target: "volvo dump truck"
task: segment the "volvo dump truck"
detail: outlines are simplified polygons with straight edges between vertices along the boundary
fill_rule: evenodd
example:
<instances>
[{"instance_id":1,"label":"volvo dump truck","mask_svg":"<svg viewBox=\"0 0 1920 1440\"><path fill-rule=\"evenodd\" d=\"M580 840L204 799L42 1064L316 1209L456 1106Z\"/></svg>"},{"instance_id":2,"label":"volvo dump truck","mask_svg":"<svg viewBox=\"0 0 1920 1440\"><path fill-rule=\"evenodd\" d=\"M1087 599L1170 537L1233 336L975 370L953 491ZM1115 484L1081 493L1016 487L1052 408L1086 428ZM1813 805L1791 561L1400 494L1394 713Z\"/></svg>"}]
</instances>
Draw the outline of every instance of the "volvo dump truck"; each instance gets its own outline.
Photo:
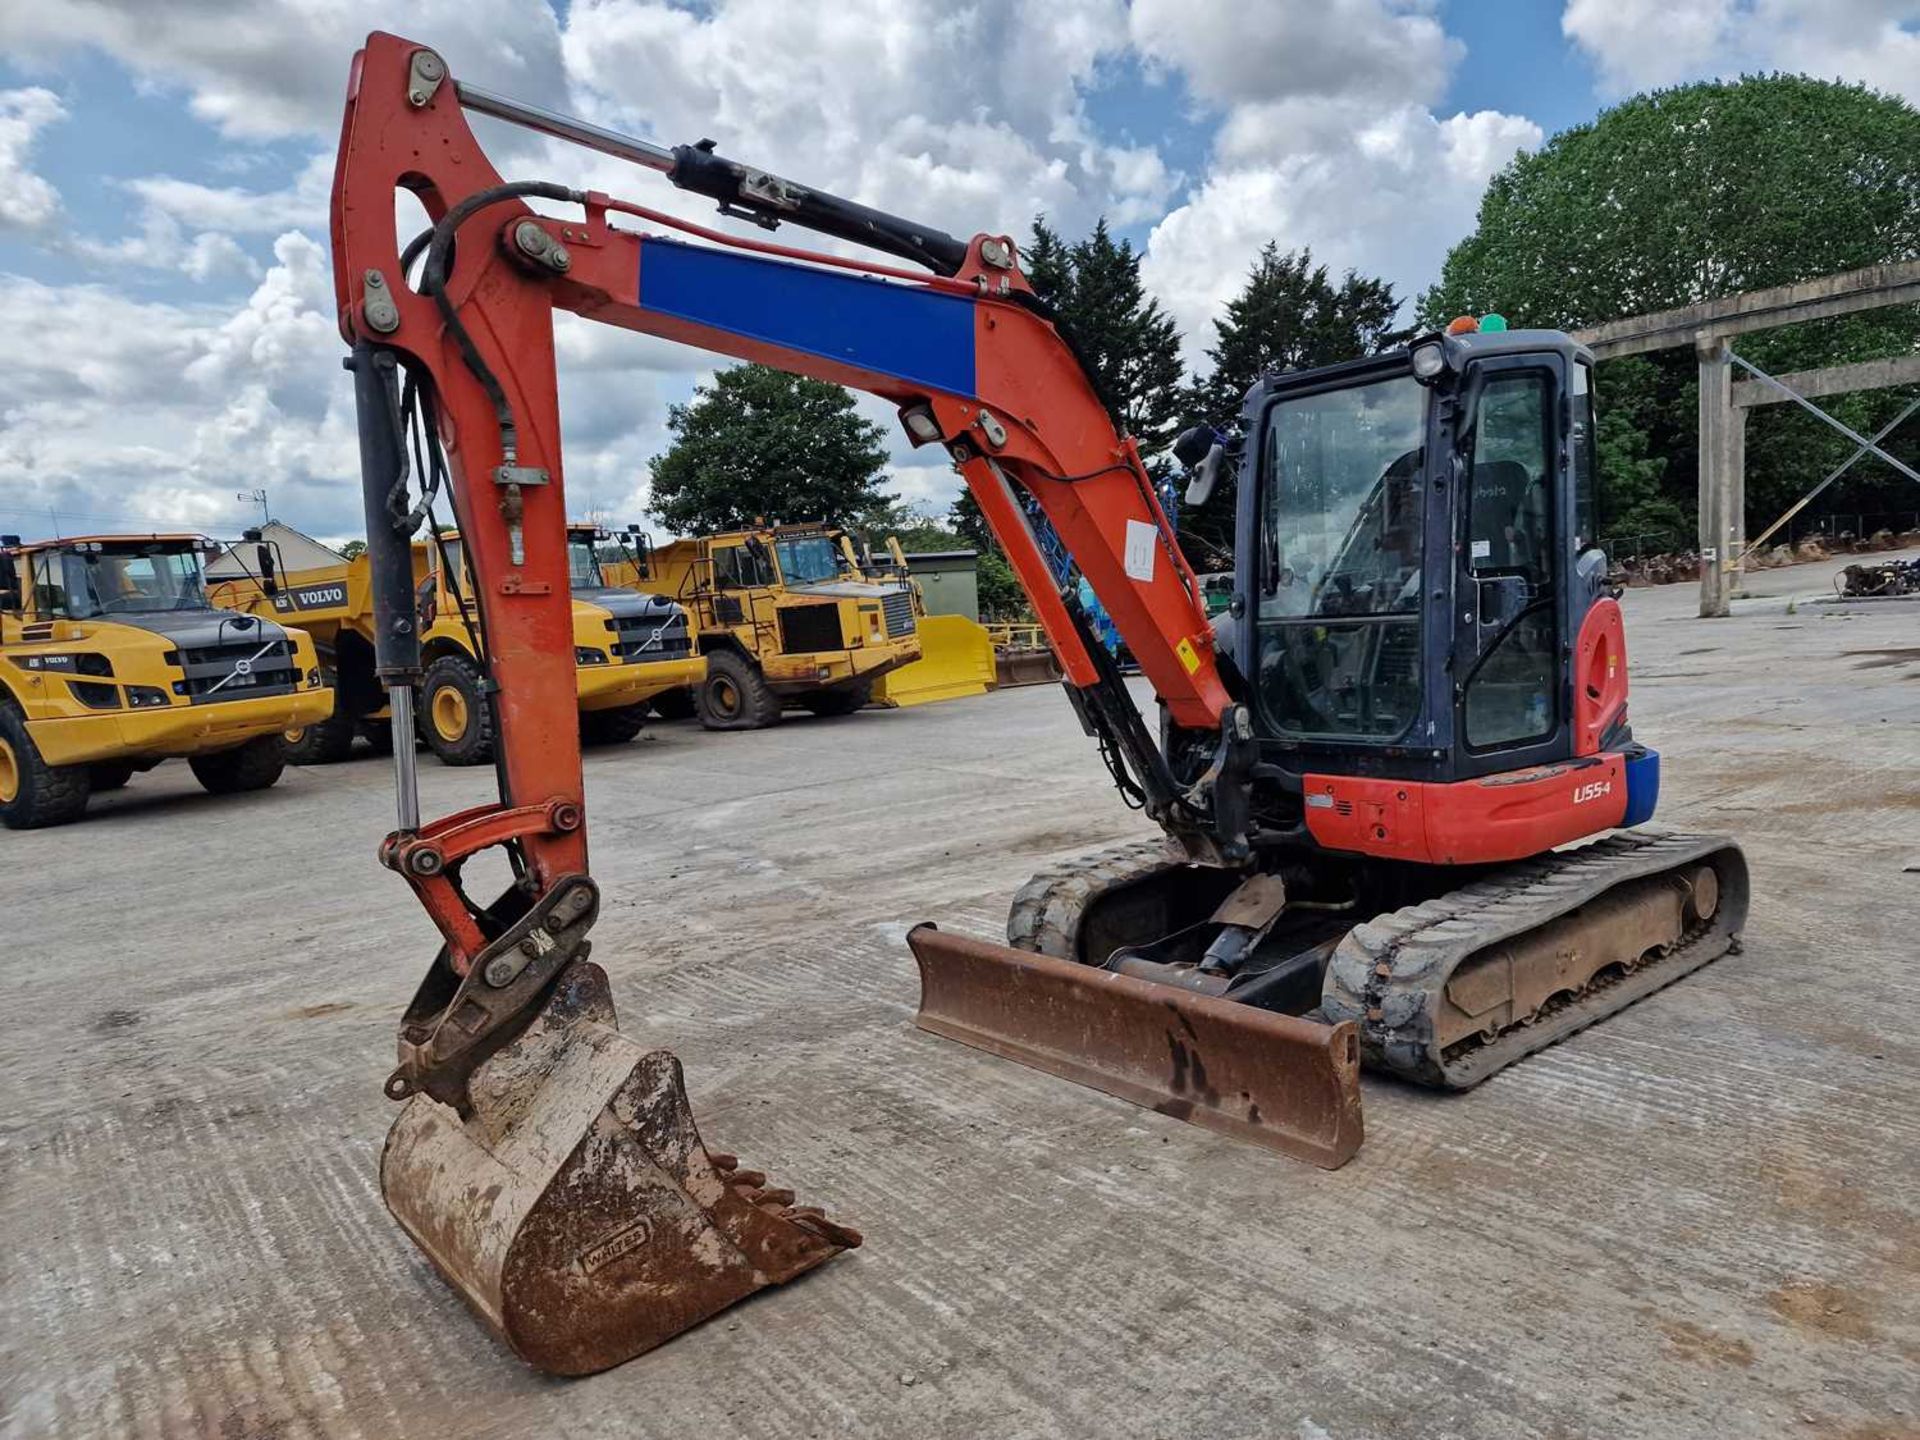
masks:
<instances>
[{"instance_id":1,"label":"volvo dump truck","mask_svg":"<svg viewBox=\"0 0 1920 1440\"><path fill-rule=\"evenodd\" d=\"M622 743L639 733L653 697L700 683L706 664L693 649L685 610L667 599L607 583L599 552L612 538L597 526L573 523L567 530L572 642L580 735L589 743ZM333 567L279 576L269 589L260 575L222 582L213 589L217 604L278 616L312 634L338 702L330 718L287 732L284 742L289 758L300 764L330 763L347 757L357 732L367 733L382 750L390 739L388 701L375 676L375 625L366 555ZM447 530L436 542L416 540L411 547L419 636L426 662L416 709L419 737L443 763L459 766L487 763L493 757L493 720L487 693L480 629L460 534Z\"/></svg>"},{"instance_id":2,"label":"volvo dump truck","mask_svg":"<svg viewBox=\"0 0 1920 1440\"><path fill-rule=\"evenodd\" d=\"M169 758L184 757L201 785L215 794L261 789L275 784L283 769L278 737L285 728L323 723L333 704L308 637L267 620L230 613L210 605L203 586L202 557L222 547L198 535L93 536L22 544L19 536L0 536L0 821L15 829L54 825L79 817L93 792L115 789Z\"/></svg>"},{"instance_id":3,"label":"volvo dump truck","mask_svg":"<svg viewBox=\"0 0 1920 1440\"><path fill-rule=\"evenodd\" d=\"M1440 1089L1465 1088L1737 948L1749 889L1741 850L1725 837L1639 832L1657 804L1660 759L1630 728L1624 623L1593 536L1593 355L1563 333L1463 326L1351 364L1260 379L1229 434L1195 427L1175 447L1200 506L1225 472L1238 476L1234 594L1216 625L1139 454L1000 234L960 239L754 169L699 143L668 150L456 82L432 49L377 33L355 59L332 198L336 300L354 381L377 610L398 617L412 605L405 533L392 520L411 418L431 405L472 557L500 715L500 802L425 821L408 755L397 749L397 822L380 853L428 908L443 941L401 1023L381 1190L394 1215L485 1320L530 1364L565 1374L606 1368L860 1243L858 1235L701 1140L675 1059L619 1032L606 975L586 955L600 897L589 872L582 770L566 707L564 503L552 310L865 389L896 404L907 437L952 459L1002 546L1061 662L1065 695L1120 792L1163 832L1148 844L1042 874L1013 898L1005 944L920 926L907 937L921 971L922 1028L1325 1167L1343 1164L1361 1144L1360 1066ZM624 157L747 218L819 231L912 264L914 269L721 233L636 202L543 180L502 181L470 133L468 109ZM1036 540L1027 505L1041 513L1111 617L1156 698L1156 733ZM405 628L380 627L379 669L402 727L423 656ZM508 849L515 881L492 902L459 887L461 864L493 845ZM434 223L411 240L396 233L395 187L420 193Z\"/></svg>"},{"instance_id":4,"label":"volvo dump truck","mask_svg":"<svg viewBox=\"0 0 1920 1440\"><path fill-rule=\"evenodd\" d=\"M648 581L690 609L697 621L698 645L709 666L702 684L654 700L655 709L669 719L695 713L709 730L741 730L771 725L790 704L824 717L849 714L869 703L877 679L921 657L918 624L925 614L917 591L900 567L862 566L845 532L829 525L793 525L761 527L672 542L652 549Z\"/></svg>"}]
</instances>

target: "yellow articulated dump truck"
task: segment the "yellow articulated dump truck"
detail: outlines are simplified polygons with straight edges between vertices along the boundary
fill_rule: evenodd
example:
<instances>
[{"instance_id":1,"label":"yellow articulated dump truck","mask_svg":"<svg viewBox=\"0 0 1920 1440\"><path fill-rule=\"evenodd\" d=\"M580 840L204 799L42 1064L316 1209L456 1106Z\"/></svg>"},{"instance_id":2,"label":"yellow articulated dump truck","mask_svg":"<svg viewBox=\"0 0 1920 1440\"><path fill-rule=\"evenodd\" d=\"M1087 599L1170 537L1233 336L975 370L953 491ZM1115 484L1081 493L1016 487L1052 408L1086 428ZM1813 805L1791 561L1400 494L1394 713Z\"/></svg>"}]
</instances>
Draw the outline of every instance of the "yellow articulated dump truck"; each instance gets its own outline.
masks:
<instances>
[{"instance_id":1,"label":"yellow articulated dump truck","mask_svg":"<svg viewBox=\"0 0 1920 1440\"><path fill-rule=\"evenodd\" d=\"M708 661L706 677L689 691L659 696L653 707L669 719L696 713L704 726L718 730L756 729L776 721L787 704L824 716L846 715L867 704L880 677L920 658L921 600L902 567L862 567L845 532L825 525L780 525L681 540L651 549L644 558L647 582L685 605L695 615L698 647Z\"/></svg>"},{"instance_id":2,"label":"yellow articulated dump truck","mask_svg":"<svg viewBox=\"0 0 1920 1440\"><path fill-rule=\"evenodd\" d=\"M202 558L222 547L199 535L87 536L23 544L18 536L0 536L0 822L15 830L64 823L82 814L93 791L116 789L167 758L185 758L202 786L215 794L271 787L285 767L279 737L284 730L323 722L332 710L314 647L306 635L261 617L234 614L210 605L203 583Z\"/></svg>"},{"instance_id":3,"label":"yellow articulated dump truck","mask_svg":"<svg viewBox=\"0 0 1920 1440\"><path fill-rule=\"evenodd\" d=\"M581 736L589 743L622 743L638 733L653 697L699 683L706 665L694 649L684 608L667 599L607 583L598 554L610 537L596 526L577 525L568 530ZM270 575L256 574L216 586L214 601L253 613L275 615L311 634L339 701L330 719L286 734L288 757L304 765L345 759L359 730L381 745L387 739L385 696L374 675L373 615L368 562L363 556L330 567ZM459 766L487 763L493 756L493 728L482 656L483 640L458 532L444 532L437 543L414 542L414 567L425 669L416 710L420 738L445 764Z\"/></svg>"}]
</instances>

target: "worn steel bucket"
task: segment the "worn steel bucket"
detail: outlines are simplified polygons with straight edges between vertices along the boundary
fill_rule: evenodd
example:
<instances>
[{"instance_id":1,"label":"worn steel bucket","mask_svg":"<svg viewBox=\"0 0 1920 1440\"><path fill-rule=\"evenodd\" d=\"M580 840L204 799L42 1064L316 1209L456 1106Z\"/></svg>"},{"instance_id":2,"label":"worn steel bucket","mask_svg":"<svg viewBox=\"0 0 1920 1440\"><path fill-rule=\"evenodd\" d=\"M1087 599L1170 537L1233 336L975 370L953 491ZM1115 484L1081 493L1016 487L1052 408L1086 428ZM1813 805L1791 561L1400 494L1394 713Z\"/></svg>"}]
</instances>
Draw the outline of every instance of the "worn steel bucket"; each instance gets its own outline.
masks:
<instances>
[{"instance_id":1,"label":"worn steel bucket","mask_svg":"<svg viewBox=\"0 0 1920 1440\"><path fill-rule=\"evenodd\" d=\"M540 1370L572 1376L605 1369L650 1349L766 1285L783 1282L860 1243L858 1233L833 1223L727 1156L707 1151L694 1124L677 1060L668 1051L647 1051L617 1030L606 976L598 966L575 962L528 1030L481 1065L471 1077L469 1118L421 1094L409 1101L388 1136L381 1166L382 1193L391 1211L450 1283L517 1355Z\"/></svg>"},{"instance_id":2,"label":"worn steel bucket","mask_svg":"<svg viewBox=\"0 0 1920 1440\"><path fill-rule=\"evenodd\" d=\"M1350 1160L1362 1142L1358 1044L1353 1024L1327 1025L1060 959L950 934L922 924L907 937L922 975L918 1027L1211 1129L1332 1169Z\"/></svg>"}]
</instances>

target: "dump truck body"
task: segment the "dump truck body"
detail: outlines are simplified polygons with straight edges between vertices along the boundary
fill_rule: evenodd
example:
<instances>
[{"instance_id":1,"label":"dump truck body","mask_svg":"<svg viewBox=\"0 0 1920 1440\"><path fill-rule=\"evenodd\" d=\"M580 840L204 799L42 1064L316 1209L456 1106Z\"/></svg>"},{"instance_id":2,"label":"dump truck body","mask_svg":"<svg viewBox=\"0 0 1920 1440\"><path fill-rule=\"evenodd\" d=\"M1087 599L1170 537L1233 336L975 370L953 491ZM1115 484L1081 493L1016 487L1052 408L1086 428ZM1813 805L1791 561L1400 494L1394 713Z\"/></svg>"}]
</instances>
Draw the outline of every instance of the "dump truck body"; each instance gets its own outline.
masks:
<instances>
[{"instance_id":1,"label":"dump truck body","mask_svg":"<svg viewBox=\"0 0 1920 1440\"><path fill-rule=\"evenodd\" d=\"M263 788L279 771L254 752L230 761L219 758L289 728L322 721L332 709L309 637L263 618L235 616L208 603L199 564L213 543L192 535L88 537L5 547L6 572L0 571L0 810L9 825L47 825L78 816L93 788L109 789L169 758L190 758L203 784L215 791Z\"/></svg>"},{"instance_id":2,"label":"dump truck body","mask_svg":"<svg viewBox=\"0 0 1920 1440\"><path fill-rule=\"evenodd\" d=\"M684 610L666 599L607 584L591 563L594 527L571 527L569 548L585 547L587 559L574 559L573 634L579 709L589 739L628 739L639 727L642 709L656 694L698 683L706 667L692 645ZM255 575L222 582L213 590L216 603L257 614L271 614L310 633L340 699L332 735L288 734L297 759L342 758L356 727L382 734L387 701L374 675L373 608L367 559L363 556L334 566L279 575L271 594ZM448 533L439 546L416 541L413 552L423 651L429 670L417 710L421 737L448 764L481 763L491 754L491 727L486 714L470 583L458 534Z\"/></svg>"},{"instance_id":3,"label":"dump truck body","mask_svg":"<svg viewBox=\"0 0 1920 1440\"><path fill-rule=\"evenodd\" d=\"M772 721L784 705L797 705L821 714L844 714L867 703L877 679L921 657L919 627L925 608L903 568L859 566L843 531L823 525L782 525L676 541L651 551L647 582L687 607L697 621L699 650L710 659L708 678L693 696L701 720L711 728L752 728Z\"/></svg>"}]
</instances>

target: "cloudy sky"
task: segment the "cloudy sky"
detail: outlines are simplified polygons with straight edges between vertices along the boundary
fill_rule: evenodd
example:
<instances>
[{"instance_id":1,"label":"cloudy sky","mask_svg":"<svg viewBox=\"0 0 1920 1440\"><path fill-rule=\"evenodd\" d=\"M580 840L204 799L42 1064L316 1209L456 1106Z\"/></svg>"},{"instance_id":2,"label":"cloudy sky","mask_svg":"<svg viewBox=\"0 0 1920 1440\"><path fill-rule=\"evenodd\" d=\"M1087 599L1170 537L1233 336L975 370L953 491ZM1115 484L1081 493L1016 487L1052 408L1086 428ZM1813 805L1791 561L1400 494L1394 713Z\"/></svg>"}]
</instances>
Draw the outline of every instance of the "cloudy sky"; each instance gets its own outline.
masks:
<instances>
[{"instance_id":1,"label":"cloudy sky","mask_svg":"<svg viewBox=\"0 0 1920 1440\"><path fill-rule=\"evenodd\" d=\"M1408 298L1433 279L1448 245L1468 230L1485 179L1517 152L1644 86L1773 67L1864 81L1920 101L1920 0L1132 0L383 0L0 0L0 319L11 371L0 393L0 530L186 527L230 535L259 511L239 495L264 487L276 517L335 540L359 530L351 409L332 312L325 200L347 64L360 38L378 24L434 45L462 78L668 144L713 136L725 154L952 230L1024 232L1037 211L1076 234L1103 212L1144 250L1147 282L1183 325L1198 363L1216 310L1266 239L1391 278ZM708 374L706 356L560 316L571 507L623 523L644 513L647 459L663 447L665 410ZM601 188L707 220L711 213L652 174L479 124L504 174ZM906 500L944 505L954 480L901 447L892 481Z\"/></svg>"}]
</instances>

